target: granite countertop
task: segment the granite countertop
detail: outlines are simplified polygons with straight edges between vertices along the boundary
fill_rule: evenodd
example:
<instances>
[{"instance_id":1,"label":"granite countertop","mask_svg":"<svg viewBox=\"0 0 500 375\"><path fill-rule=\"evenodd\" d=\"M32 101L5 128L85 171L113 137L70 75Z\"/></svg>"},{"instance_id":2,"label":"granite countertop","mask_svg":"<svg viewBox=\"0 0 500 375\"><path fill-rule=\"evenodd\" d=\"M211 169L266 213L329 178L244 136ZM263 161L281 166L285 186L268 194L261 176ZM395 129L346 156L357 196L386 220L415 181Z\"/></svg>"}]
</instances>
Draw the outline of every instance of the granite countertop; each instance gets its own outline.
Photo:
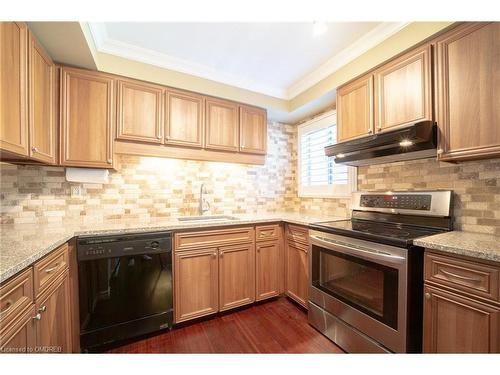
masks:
<instances>
[{"instance_id":1,"label":"granite countertop","mask_svg":"<svg viewBox=\"0 0 500 375\"><path fill-rule=\"evenodd\" d=\"M454 254L492 261L500 262L500 237L495 235L455 231L443 233L435 235L421 238L414 241L414 244L430 249L437 250Z\"/></svg>"},{"instance_id":2,"label":"granite countertop","mask_svg":"<svg viewBox=\"0 0 500 375\"><path fill-rule=\"evenodd\" d=\"M246 215L229 215L238 218L230 221L179 222L177 218L142 220L121 220L90 224L77 223L73 224L8 224L0 225L1 234L0 247L0 283L26 268L75 236L90 235L147 232L167 230L172 231L178 230L199 229L214 227L276 222L281 221L301 225L308 225L314 222L341 220L346 218L327 216L314 216L292 212L284 212L282 213L266 213Z\"/></svg>"}]
</instances>

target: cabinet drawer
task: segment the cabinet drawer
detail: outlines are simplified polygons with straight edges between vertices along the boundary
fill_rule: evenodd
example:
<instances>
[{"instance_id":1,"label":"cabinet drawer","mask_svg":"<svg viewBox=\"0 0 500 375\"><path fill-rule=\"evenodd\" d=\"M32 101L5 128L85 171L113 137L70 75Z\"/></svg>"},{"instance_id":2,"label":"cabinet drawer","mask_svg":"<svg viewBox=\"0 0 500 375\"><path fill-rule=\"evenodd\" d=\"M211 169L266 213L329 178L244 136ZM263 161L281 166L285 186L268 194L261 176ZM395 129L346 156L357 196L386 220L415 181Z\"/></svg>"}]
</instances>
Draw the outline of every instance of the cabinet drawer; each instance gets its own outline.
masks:
<instances>
[{"instance_id":1,"label":"cabinet drawer","mask_svg":"<svg viewBox=\"0 0 500 375\"><path fill-rule=\"evenodd\" d=\"M33 303L33 273L31 267L4 284L0 287L0 331L3 331L5 327L9 326L12 321L28 306Z\"/></svg>"},{"instance_id":2,"label":"cabinet drawer","mask_svg":"<svg viewBox=\"0 0 500 375\"><path fill-rule=\"evenodd\" d=\"M294 241L294 242L298 242L303 244L305 245L309 245L309 233L308 229L309 228L292 225L287 225L287 238Z\"/></svg>"},{"instance_id":3,"label":"cabinet drawer","mask_svg":"<svg viewBox=\"0 0 500 375\"><path fill-rule=\"evenodd\" d=\"M253 227L243 227L241 228L236 228L220 230L211 230L192 232L175 233L174 238L174 250L177 251L207 247L216 247L218 246L254 242L254 231Z\"/></svg>"},{"instance_id":4,"label":"cabinet drawer","mask_svg":"<svg viewBox=\"0 0 500 375\"><path fill-rule=\"evenodd\" d=\"M59 276L63 272L68 268L68 245L65 244L39 261L34 266L34 286L35 298Z\"/></svg>"},{"instance_id":5,"label":"cabinet drawer","mask_svg":"<svg viewBox=\"0 0 500 375\"><path fill-rule=\"evenodd\" d=\"M499 274L500 270L492 266L460 259L439 255L432 253L425 253L425 281L445 286L491 300L496 301L500 301L499 287L500 283Z\"/></svg>"},{"instance_id":6,"label":"cabinet drawer","mask_svg":"<svg viewBox=\"0 0 500 375\"><path fill-rule=\"evenodd\" d=\"M256 241L261 241L278 240L279 238L279 234L280 228L279 224L274 224L276 225L268 225L256 226Z\"/></svg>"}]
</instances>

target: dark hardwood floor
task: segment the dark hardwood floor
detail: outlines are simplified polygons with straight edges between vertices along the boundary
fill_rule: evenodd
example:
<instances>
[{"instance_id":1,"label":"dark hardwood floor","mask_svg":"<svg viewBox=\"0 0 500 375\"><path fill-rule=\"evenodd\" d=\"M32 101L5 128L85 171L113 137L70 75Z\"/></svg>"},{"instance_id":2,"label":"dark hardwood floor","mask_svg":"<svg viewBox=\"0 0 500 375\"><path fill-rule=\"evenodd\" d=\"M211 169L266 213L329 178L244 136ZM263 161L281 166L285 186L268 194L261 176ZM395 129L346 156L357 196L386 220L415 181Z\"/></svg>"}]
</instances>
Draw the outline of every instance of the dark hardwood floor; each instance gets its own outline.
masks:
<instances>
[{"instance_id":1,"label":"dark hardwood floor","mask_svg":"<svg viewBox=\"0 0 500 375\"><path fill-rule=\"evenodd\" d=\"M341 349L309 325L307 321L307 314L286 298L282 298L256 305L231 313L215 317L211 319L185 326L112 349L107 353L344 353Z\"/></svg>"}]
</instances>

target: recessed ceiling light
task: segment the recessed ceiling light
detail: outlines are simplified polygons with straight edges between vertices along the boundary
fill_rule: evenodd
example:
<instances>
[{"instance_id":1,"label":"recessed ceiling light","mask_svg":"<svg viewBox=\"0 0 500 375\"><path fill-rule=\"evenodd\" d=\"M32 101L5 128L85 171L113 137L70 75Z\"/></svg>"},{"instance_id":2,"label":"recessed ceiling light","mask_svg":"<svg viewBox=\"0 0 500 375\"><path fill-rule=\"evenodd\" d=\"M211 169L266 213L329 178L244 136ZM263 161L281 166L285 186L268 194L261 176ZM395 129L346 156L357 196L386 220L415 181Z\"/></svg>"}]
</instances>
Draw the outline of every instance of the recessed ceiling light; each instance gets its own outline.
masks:
<instances>
[{"instance_id":1,"label":"recessed ceiling light","mask_svg":"<svg viewBox=\"0 0 500 375\"><path fill-rule=\"evenodd\" d=\"M313 36L317 37L325 33L327 29L327 26L325 22L315 21L313 23Z\"/></svg>"}]
</instances>

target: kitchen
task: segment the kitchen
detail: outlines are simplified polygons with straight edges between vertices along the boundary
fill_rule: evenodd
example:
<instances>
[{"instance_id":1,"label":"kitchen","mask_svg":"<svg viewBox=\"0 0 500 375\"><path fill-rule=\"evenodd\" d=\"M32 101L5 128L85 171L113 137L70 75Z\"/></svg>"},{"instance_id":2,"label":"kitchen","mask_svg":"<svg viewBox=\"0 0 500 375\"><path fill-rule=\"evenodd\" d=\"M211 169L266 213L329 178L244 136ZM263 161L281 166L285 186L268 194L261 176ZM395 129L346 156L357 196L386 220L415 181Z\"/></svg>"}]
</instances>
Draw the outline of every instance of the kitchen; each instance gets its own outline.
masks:
<instances>
[{"instance_id":1,"label":"kitchen","mask_svg":"<svg viewBox=\"0 0 500 375\"><path fill-rule=\"evenodd\" d=\"M0 154L1 199L0 294L0 352L5 353L419 353L500 353L500 107L499 88L500 22L342 22L282 24L202 24L198 26L168 23L1 21L0 26L1 91ZM325 58L324 45L335 41L335 53L321 79L310 74L291 87L292 99L279 99L255 83L229 85L230 72L208 78L190 72L203 57L210 62L210 48L187 51L169 35L198 36L228 35L226 43L239 37L258 53L259 36L279 34L295 35L296 48L311 49L302 62L316 63ZM193 59L186 68L160 65L168 47ZM246 74L278 74L248 63ZM223 58L245 53L219 47ZM70 39L75 48L70 54L65 47ZM294 64L282 71L291 74Z\"/></svg>"}]
</instances>

